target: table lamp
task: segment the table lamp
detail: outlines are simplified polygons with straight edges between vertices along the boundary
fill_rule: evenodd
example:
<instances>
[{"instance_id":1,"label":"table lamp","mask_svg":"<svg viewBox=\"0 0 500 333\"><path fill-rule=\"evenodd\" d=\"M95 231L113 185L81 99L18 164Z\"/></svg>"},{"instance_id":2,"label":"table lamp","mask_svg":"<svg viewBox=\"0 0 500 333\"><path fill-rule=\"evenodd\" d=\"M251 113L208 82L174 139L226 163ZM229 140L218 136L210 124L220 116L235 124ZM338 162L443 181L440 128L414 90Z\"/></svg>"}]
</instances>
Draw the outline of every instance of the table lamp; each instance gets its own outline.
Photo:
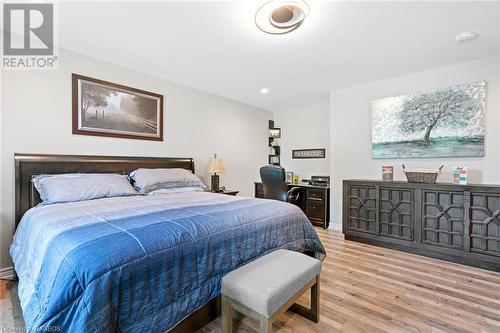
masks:
<instances>
[{"instance_id":1,"label":"table lamp","mask_svg":"<svg viewBox=\"0 0 500 333\"><path fill-rule=\"evenodd\" d=\"M219 177L218 173L222 173L225 171L223 163L221 158L217 157L217 154L213 154L215 155L210 159L209 164L207 170L208 173L214 173L211 177L211 191L214 192L219 192Z\"/></svg>"}]
</instances>

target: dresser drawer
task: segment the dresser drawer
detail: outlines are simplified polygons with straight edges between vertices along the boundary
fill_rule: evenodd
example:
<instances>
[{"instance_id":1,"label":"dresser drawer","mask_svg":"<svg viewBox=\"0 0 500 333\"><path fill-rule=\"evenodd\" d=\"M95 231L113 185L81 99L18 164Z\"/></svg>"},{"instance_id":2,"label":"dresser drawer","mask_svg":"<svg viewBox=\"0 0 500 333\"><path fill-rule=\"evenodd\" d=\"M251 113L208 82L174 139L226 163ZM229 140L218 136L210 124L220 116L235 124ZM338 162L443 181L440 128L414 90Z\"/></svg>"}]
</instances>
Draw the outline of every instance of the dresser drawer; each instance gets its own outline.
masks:
<instances>
[{"instance_id":1,"label":"dresser drawer","mask_svg":"<svg viewBox=\"0 0 500 333\"><path fill-rule=\"evenodd\" d=\"M325 216L325 207L324 203L318 200L307 200L306 214L309 218L319 220L324 220Z\"/></svg>"},{"instance_id":2,"label":"dresser drawer","mask_svg":"<svg viewBox=\"0 0 500 333\"><path fill-rule=\"evenodd\" d=\"M309 188L307 191L307 198L310 199L322 200L323 202L325 199L325 190L321 189L313 188Z\"/></svg>"}]
</instances>

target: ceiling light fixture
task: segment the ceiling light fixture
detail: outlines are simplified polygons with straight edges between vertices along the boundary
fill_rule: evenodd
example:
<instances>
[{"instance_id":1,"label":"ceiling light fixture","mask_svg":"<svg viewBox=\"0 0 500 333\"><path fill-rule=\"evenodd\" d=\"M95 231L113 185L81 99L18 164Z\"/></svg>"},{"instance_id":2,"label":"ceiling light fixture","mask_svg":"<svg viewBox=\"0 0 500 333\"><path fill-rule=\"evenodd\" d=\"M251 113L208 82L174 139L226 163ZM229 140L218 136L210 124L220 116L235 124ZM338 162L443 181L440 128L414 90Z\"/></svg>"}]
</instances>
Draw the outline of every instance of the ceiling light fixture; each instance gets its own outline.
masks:
<instances>
[{"instance_id":1,"label":"ceiling light fixture","mask_svg":"<svg viewBox=\"0 0 500 333\"><path fill-rule=\"evenodd\" d=\"M456 41L457 43L461 43L465 42L470 41L479 37L479 33L472 31L467 31L462 33L461 33L456 36Z\"/></svg>"},{"instance_id":2,"label":"ceiling light fixture","mask_svg":"<svg viewBox=\"0 0 500 333\"><path fill-rule=\"evenodd\" d=\"M255 22L258 28L264 32L271 34L284 34L292 31L298 28L302 24L309 13L309 6L302 0L271 0L258 9L255 18Z\"/></svg>"},{"instance_id":3,"label":"ceiling light fixture","mask_svg":"<svg viewBox=\"0 0 500 333\"><path fill-rule=\"evenodd\" d=\"M263 88L259 91L263 94L266 94L270 91L266 88Z\"/></svg>"}]
</instances>

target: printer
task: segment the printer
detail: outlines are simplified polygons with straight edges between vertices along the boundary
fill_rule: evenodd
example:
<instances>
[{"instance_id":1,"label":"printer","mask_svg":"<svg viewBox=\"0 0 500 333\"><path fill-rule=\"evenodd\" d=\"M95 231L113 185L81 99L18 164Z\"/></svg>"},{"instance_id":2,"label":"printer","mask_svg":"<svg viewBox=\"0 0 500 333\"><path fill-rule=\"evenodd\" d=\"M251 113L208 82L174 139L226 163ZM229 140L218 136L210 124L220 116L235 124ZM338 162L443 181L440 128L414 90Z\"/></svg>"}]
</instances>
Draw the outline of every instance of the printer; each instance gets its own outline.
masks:
<instances>
[{"instance_id":1,"label":"printer","mask_svg":"<svg viewBox=\"0 0 500 333\"><path fill-rule=\"evenodd\" d=\"M319 186L329 186L330 182L330 176L311 176L311 178L309 182L310 185Z\"/></svg>"}]
</instances>

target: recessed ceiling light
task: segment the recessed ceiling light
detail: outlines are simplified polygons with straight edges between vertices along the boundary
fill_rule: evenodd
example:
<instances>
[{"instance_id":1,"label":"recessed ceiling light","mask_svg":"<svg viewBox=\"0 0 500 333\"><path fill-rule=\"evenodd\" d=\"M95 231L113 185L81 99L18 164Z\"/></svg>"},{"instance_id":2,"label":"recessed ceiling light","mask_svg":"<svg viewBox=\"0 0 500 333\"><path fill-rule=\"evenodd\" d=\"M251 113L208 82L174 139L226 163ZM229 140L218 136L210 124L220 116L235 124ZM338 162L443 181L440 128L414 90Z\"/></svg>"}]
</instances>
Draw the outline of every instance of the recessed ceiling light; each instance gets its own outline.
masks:
<instances>
[{"instance_id":1,"label":"recessed ceiling light","mask_svg":"<svg viewBox=\"0 0 500 333\"><path fill-rule=\"evenodd\" d=\"M456 36L456 42L459 43L470 41L479 37L479 33L472 31L467 31L462 33L461 33Z\"/></svg>"},{"instance_id":2,"label":"recessed ceiling light","mask_svg":"<svg viewBox=\"0 0 500 333\"><path fill-rule=\"evenodd\" d=\"M258 9L256 14L255 21L258 28L264 32L271 34L284 34L292 31L298 28L302 24L309 13L309 8L303 0L271 0Z\"/></svg>"},{"instance_id":3,"label":"recessed ceiling light","mask_svg":"<svg viewBox=\"0 0 500 333\"><path fill-rule=\"evenodd\" d=\"M263 88L259 91L263 94L266 94L270 91L266 88Z\"/></svg>"}]
</instances>

